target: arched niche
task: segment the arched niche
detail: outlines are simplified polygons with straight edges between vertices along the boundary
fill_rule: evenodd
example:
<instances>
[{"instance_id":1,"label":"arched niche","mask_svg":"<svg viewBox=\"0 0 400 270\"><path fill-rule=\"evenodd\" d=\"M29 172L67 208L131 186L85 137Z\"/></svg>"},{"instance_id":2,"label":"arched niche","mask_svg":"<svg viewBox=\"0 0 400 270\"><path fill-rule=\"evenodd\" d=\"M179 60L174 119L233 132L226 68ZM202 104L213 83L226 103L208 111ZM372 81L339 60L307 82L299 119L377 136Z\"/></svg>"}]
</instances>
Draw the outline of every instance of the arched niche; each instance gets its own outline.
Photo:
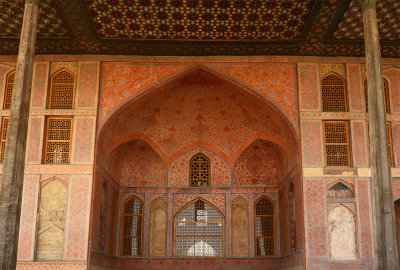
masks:
<instances>
[{"instance_id":1,"label":"arched niche","mask_svg":"<svg viewBox=\"0 0 400 270\"><path fill-rule=\"evenodd\" d=\"M330 186L328 189L327 197L330 198L354 198L354 194L352 185L348 183L344 183L340 181L338 181Z\"/></svg>"},{"instance_id":2,"label":"arched niche","mask_svg":"<svg viewBox=\"0 0 400 270\"><path fill-rule=\"evenodd\" d=\"M329 243L330 258L333 260L353 260L357 259L357 252L356 229L356 219L354 213L348 208L341 204L331 210L328 214L328 221Z\"/></svg>"},{"instance_id":3,"label":"arched niche","mask_svg":"<svg viewBox=\"0 0 400 270\"><path fill-rule=\"evenodd\" d=\"M249 257L249 220L248 203L246 199L241 196L239 196L232 201L232 256L237 257Z\"/></svg>"},{"instance_id":4,"label":"arched niche","mask_svg":"<svg viewBox=\"0 0 400 270\"><path fill-rule=\"evenodd\" d=\"M51 180L42 187L40 191L39 207L38 212L37 238L36 243L36 261L63 261L64 239L65 224L67 200L67 188L64 184L57 180Z\"/></svg>"}]
</instances>

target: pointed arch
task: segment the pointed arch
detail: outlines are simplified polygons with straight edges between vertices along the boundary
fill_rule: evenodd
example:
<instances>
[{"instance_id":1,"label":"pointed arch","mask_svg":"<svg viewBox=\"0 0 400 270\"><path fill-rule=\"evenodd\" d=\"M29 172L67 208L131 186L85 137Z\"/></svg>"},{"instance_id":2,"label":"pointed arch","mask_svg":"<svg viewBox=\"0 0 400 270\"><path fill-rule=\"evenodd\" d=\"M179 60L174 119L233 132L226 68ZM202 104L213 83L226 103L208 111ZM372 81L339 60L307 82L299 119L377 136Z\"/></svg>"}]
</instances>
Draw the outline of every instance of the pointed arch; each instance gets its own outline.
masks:
<instances>
[{"instance_id":1,"label":"pointed arch","mask_svg":"<svg viewBox=\"0 0 400 270\"><path fill-rule=\"evenodd\" d=\"M14 86L15 84L15 79L16 71L14 70L10 72L9 72L6 77L6 83L5 87L3 105L3 109L6 110L11 108L11 104Z\"/></svg>"},{"instance_id":2,"label":"pointed arch","mask_svg":"<svg viewBox=\"0 0 400 270\"><path fill-rule=\"evenodd\" d=\"M390 90L389 81L385 78L383 77L384 94L385 102L385 107L386 113L390 114L391 113L390 98ZM367 79L364 79L364 96L365 102L366 112L368 112L368 83Z\"/></svg>"},{"instance_id":3,"label":"pointed arch","mask_svg":"<svg viewBox=\"0 0 400 270\"><path fill-rule=\"evenodd\" d=\"M225 246L225 219L221 211L216 207L202 198L198 198L183 206L176 214L174 220L174 256L181 257L220 257L224 256Z\"/></svg>"},{"instance_id":4,"label":"pointed arch","mask_svg":"<svg viewBox=\"0 0 400 270\"><path fill-rule=\"evenodd\" d=\"M321 82L322 104L322 111L327 112L343 112L347 111L347 102L346 83L344 78L336 73L330 72L322 78Z\"/></svg>"},{"instance_id":5,"label":"pointed arch","mask_svg":"<svg viewBox=\"0 0 400 270\"><path fill-rule=\"evenodd\" d=\"M123 204L122 228L121 233L121 256L139 257L143 255L142 250L143 223L143 209L144 205L142 200L135 196L130 196Z\"/></svg>"},{"instance_id":6,"label":"pointed arch","mask_svg":"<svg viewBox=\"0 0 400 270\"><path fill-rule=\"evenodd\" d=\"M52 75L50 81L50 85L48 99L48 109L73 109L74 105L74 101L76 84L76 77L74 73L67 69L63 68Z\"/></svg>"},{"instance_id":7,"label":"pointed arch","mask_svg":"<svg viewBox=\"0 0 400 270\"><path fill-rule=\"evenodd\" d=\"M38 220L37 233L36 248L36 261L61 261L63 257L65 222L67 206L67 188L62 182L57 179L54 179L42 185L39 199Z\"/></svg>"},{"instance_id":8,"label":"pointed arch","mask_svg":"<svg viewBox=\"0 0 400 270\"><path fill-rule=\"evenodd\" d=\"M354 194L353 190L354 188L352 187L347 183L341 181L337 181L329 187L327 194L327 197L330 198L354 198Z\"/></svg>"},{"instance_id":9,"label":"pointed arch","mask_svg":"<svg viewBox=\"0 0 400 270\"><path fill-rule=\"evenodd\" d=\"M197 153L199 154L196 154L190 159L189 164L189 185L193 187L200 187L209 186L211 181L211 165L210 160L206 155L202 153Z\"/></svg>"},{"instance_id":10,"label":"pointed arch","mask_svg":"<svg viewBox=\"0 0 400 270\"><path fill-rule=\"evenodd\" d=\"M255 243L256 247L255 248L257 257L264 257L275 256L276 252L275 237L275 207L274 202L267 197L268 196L264 196L255 201Z\"/></svg>"}]
</instances>

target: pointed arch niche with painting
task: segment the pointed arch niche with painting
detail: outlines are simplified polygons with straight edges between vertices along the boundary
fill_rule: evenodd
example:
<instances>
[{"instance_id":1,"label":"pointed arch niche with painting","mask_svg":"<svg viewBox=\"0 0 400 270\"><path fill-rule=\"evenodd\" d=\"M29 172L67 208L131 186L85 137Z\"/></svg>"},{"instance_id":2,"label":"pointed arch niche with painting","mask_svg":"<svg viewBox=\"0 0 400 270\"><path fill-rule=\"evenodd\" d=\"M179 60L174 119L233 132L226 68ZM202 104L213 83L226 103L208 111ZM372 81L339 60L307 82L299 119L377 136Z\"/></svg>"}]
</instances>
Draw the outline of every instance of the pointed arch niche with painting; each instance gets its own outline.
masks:
<instances>
[{"instance_id":1,"label":"pointed arch niche with painting","mask_svg":"<svg viewBox=\"0 0 400 270\"><path fill-rule=\"evenodd\" d=\"M328 187L327 198L328 217L329 247L330 260L341 261L355 260L358 258L357 243L357 229L356 207L353 189L353 185L349 183L341 181L334 183Z\"/></svg>"}]
</instances>

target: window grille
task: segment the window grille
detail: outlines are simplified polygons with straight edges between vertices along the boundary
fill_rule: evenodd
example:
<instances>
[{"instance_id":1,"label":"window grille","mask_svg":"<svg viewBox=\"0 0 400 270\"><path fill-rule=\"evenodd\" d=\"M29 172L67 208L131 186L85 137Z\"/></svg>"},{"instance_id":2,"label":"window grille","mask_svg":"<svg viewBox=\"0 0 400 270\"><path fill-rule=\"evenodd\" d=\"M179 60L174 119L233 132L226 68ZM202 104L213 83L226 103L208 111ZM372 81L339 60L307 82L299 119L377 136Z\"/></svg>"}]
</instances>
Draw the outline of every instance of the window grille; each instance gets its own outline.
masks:
<instances>
[{"instance_id":1,"label":"window grille","mask_svg":"<svg viewBox=\"0 0 400 270\"><path fill-rule=\"evenodd\" d=\"M257 201L255 206L256 210L255 217L256 249L256 256L275 256L275 228L274 207L273 203L266 197L263 197Z\"/></svg>"},{"instance_id":2,"label":"window grille","mask_svg":"<svg viewBox=\"0 0 400 270\"><path fill-rule=\"evenodd\" d=\"M348 121L324 121L325 149L326 162L326 166L350 166L350 157L349 136Z\"/></svg>"},{"instance_id":3,"label":"window grille","mask_svg":"<svg viewBox=\"0 0 400 270\"><path fill-rule=\"evenodd\" d=\"M330 188L329 188L327 196L329 198L354 198L354 194L352 190L341 182L339 182L335 184Z\"/></svg>"},{"instance_id":4,"label":"window grille","mask_svg":"<svg viewBox=\"0 0 400 270\"><path fill-rule=\"evenodd\" d=\"M74 104L75 82L75 75L71 72L65 69L62 69L54 74L51 79L51 83L50 88L48 109L72 109Z\"/></svg>"},{"instance_id":5,"label":"window grille","mask_svg":"<svg viewBox=\"0 0 400 270\"><path fill-rule=\"evenodd\" d=\"M3 117L2 119L1 136L1 137L0 162L3 163L4 159L5 152L5 148L7 139L7 135L9 122L9 117Z\"/></svg>"},{"instance_id":6,"label":"window grille","mask_svg":"<svg viewBox=\"0 0 400 270\"><path fill-rule=\"evenodd\" d=\"M390 114L390 102L389 89L389 85L388 81L384 78L383 80L384 84L385 105L385 107L386 113ZM367 80L364 80L364 94L366 110L368 113L368 85Z\"/></svg>"},{"instance_id":7,"label":"window grille","mask_svg":"<svg viewBox=\"0 0 400 270\"><path fill-rule=\"evenodd\" d=\"M224 239L225 223L222 214L215 208L206 202L200 199L199 199L185 207L176 215L174 223L174 234L175 238L174 245L174 255L181 257L219 257L224 256Z\"/></svg>"},{"instance_id":8,"label":"window grille","mask_svg":"<svg viewBox=\"0 0 400 270\"><path fill-rule=\"evenodd\" d=\"M44 163L66 164L69 163L70 154L70 150L72 135L72 127L73 117L48 117L46 124L46 139L45 148Z\"/></svg>"},{"instance_id":9,"label":"window grille","mask_svg":"<svg viewBox=\"0 0 400 270\"><path fill-rule=\"evenodd\" d=\"M143 216L143 205L141 201L137 198L132 198L126 202L124 206L122 232L122 256L142 256L142 238Z\"/></svg>"},{"instance_id":10,"label":"window grille","mask_svg":"<svg viewBox=\"0 0 400 270\"><path fill-rule=\"evenodd\" d=\"M387 122L387 143L389 158L391 165L391 167L394 167L394 156L393 149L392 136L392 132L391 123L389 122ZM368 151L370 157L370 136L369 121L367 121L367 128L368 146Z\"/></svg>"},{"instance_id":11,"label":"window grille","mask_svg":"<svg viewBox=\"0 0 400 270\"><path fill-rule=\"evenodd\" d=\"M290 244L291 252L295 252L296 250L296 216L295 205L295 201L294 184L292 183L290 183L288 196L289 198L289 213L290 227L289 225L290 231Z\"/></svg>"},{"instance_id":12,"label":"window grille","mask_svg":"<svg viewBox=\"0 0 400 270\"><path fill-rule=\"evenodd\" d=\"M331 73L323 77L321 85L323 112L343 112L347 110L346 90L346 86L345 81L341 76Z\"/></svg>"},{"instance_id":13,"label":"window grille","mask_svg":"<svg viewBox=\"0 0 400 270\"><path fill-rule=\"evenodd\" d=\"M203 154L199 153L192 157L190 161L190 186L197 187L205 186L209 186L210 182L210 162L208 158Z\"/></svg>"},{"instance_id":14,"label":"window grille","mask_svg":"<svg viewBox=\"0 0 400 270\"><path fill-rule=\"evenodd\" d=\"M10 109L11 107L12 96L15 82L15 71L11 71L7 76L6 81L6 86L4 96L3 109Z\"/></svg>"}]
</instances>

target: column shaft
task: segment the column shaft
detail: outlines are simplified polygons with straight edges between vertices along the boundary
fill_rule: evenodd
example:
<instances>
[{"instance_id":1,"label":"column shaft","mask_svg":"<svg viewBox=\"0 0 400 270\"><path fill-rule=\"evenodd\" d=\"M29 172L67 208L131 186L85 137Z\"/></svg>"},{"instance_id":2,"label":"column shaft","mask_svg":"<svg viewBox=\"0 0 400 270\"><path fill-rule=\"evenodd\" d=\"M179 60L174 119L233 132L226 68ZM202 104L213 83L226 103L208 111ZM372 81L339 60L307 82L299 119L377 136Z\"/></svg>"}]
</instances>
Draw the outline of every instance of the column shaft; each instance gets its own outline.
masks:
<instances>
[{"instance_id":1,"label":"column shaft","mask_svg":"<svg viewBox=\"0 0 400 270\"><path fill-rule=\"evenodd\" d=\"M391 173L391 167L387 145L388 139L386 124L386 116L384 92L383 81L381 66L381 57L376 12L376 0L361 0L363 11L365 41L366 61L368 87L370 143L371 177L372 195L373 209L372 213L375 254L375 269L383 270L392 269L399 269L399 264L394 206Z\"/></svg>"},{"instance_id":2,"label":"column shaft","mask_svg":"<svg viewBox=\"0 0 400 270\"><path fill-rule=\"evenodd\" d=\"M28 121L31 91L33 67L33 60L37 28L38 6L39 0L26 0L23 23L21 34L14 87L11 108L11 112L8 130L4 162L3 161L2 183L0 197L0 270L6 270L16 269L17 253L22 196L26 146Z\"/></svg>"}]
</instances>

